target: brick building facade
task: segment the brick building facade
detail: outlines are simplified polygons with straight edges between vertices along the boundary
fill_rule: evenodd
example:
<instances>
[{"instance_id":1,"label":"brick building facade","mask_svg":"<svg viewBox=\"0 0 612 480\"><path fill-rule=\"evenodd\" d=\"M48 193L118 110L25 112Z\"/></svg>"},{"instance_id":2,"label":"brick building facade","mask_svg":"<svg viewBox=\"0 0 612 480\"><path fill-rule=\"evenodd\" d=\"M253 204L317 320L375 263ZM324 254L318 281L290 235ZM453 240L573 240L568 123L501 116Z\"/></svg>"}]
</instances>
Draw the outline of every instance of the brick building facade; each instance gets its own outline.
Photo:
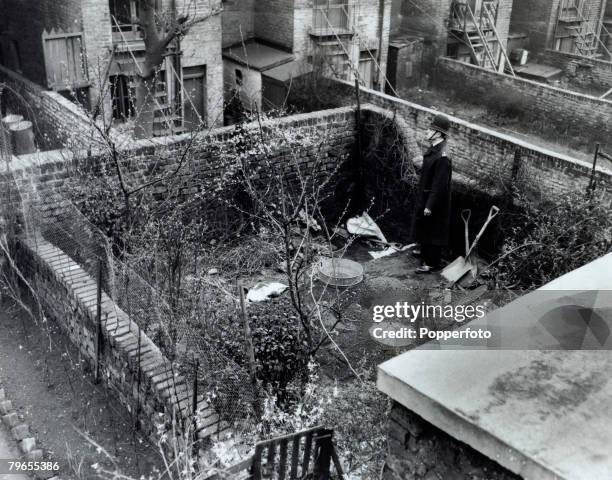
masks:
<instances>
[{"instance_id":1,"label":"brick building facade","mask_svg":"<svg viewBox=\"0 0 612 480\"><path fill-rule=\"evenodd\" d=\"M395 0L394 4L391 29L394 35L410 35L422 38L424 43L423 56L423 71L431 72L438 57L448 56L492 69L503 70L504 66L503 49L507 47L509 29L513 0Z\"/></svg>"},{"instance_id":2,"label":"brick building facade","mask_svg":"<svg viewBox=\"0 0 612 480\"><path fill-rule=\"evenodd\" d=\"M328 75L344 79L354 79L357 72L361 83L371 88L383 89L386 68L389 39L391 0L225 0L223 16L223 39L226 97L238 92L244 106L249 109L278 105L286 92L287 84L295 77L319 67Z\"/></svg>"},{"instance_id":3,"label":"brick building facade","mask_svg":"<svg viewBox=\"0 0 612 480\"><path fill-rule=\"evenodd\" d=\"M548 49L585 56L595 56L602 51L602 43L598 40L604 32L602 28L606 6L606 0L514 0L511 22L511 31L527 34L529 39L526 48L535 53L541 53Z\"/></svg>"},{"instance_id":4,"label":"brick building facade","mask_svg":"<svg viewBox=\"0 0 612 480\"><path fill-rule=\"evenodd\" d=\"M81 92L80 97L91 107L100 100L100 92L104 92L102 104L107 115L122 120L133 115L133 76L137 75L144 56L144 43L136 26L132 24L132 18L137 15L137 0L68 0L25 2L17 0L0 0L0 63L41 85L68 95L75 89ZM172 45L176 55L168 55L162 67L162 79L159 98L180 115L170 133L185 129L195 128L196 123L218 124L222 121L223 95L221 49L221 17L218 13L201 22L195 23L177 45ZM170 14L174 8L176 13L188 13L192 18L205 17L221 2L178 0L158 0L158 11ZM164 127L160 133L169 133ZM185 88L178 88L182 82Z\"/></svg>"}]
</instances>

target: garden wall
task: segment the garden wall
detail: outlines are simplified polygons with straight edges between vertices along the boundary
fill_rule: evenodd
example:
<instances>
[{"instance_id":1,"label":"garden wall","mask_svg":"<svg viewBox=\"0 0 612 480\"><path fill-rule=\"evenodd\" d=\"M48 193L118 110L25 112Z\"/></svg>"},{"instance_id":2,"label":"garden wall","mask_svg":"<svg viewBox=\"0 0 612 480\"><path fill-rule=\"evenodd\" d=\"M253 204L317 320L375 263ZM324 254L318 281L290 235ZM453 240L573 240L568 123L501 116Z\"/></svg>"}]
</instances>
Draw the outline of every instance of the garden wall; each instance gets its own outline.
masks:
<instances>
[{"instance_id":1,"label":"garden wall","mask_svg":"<svg viewBox=\"0 0 612 480\"><path fill-rule=\"evenodd\" d=\"M508 99L516 102L518 108L531 114L532 117L543 118L549 118L551 122L562 123L568 126L569 133L573 128L580 129L597 129L601 131L609 131L612 127L612 101L555 87L530 80L505 74L498 73L481 67L446 58L440 58L437 64L437 73L433 77L435 84L440 88L457 90L459 86L464 85L468 87L474 98L486 99L487 94L498 91Z\"/></svg>"},{"instance_id":2,"label":"garden wall","mask_svg":"<svg viewBox=\"0 0 612 480\"><path fill-rule=\"evenodd\" d=\"M467 445L453 438L398 403L394 403L389 416L388 435L389 450L383 475L383 480L424 480L436 478L452 479L485 478L491 480L519 480L520 478Z\"/></svg>"},{"instance_id":3,"label":"garden wall","mask_svg":"<svg viewBox=\"0 0 612 480\"><path fill-rule=\"evenodd\" d=\"M82 144L90 143L94 130L89 119L81 108L76 104L54 91L49 91L37 84L32 82L19 74L0 65L0 83L4 83L11 87L3 92L2 97L3 115L8 111L21 114L27 120L33 122L37 145L42 150L57 148L61 146L68 148L78 142Z\"/></svg>"},{"instance_id":4,"label":"garden wall","mask_svg":"<svg viewBox=\"0 0 612 480\"><path fill-rule=\"evenodd\" d=\"M451 123L449 146L456 178L461 177L467 181L476 181L480 184L490 181L493 185L498 184L501 179L512 179L515 155L520 154L520 166L525 176L538 185L544 195L562 195L576 190L585 191L588 187L592 166L587 162L540 147L488 128L465 121L451 115L447 115ZM417 161L422 157L422 149L417 143L417 139L423 138L435 115L443 113L388 95L361 87L361 101L380 107L379 113L393 119L403 139L407 154L414 156ZM597 167L595 179L602 192L603 202L612 203L612 172ZM338 85L344 86L344 92L339 92L345 97L347 104L354 97L353 84L337 81ZM371 107L364 105L365 110Z\"/></svg>"},{"instance_id":5,"label":"garden wall","mask_svg":"<svg viewBox=\"0 0 612 480\"><path fill-rule=\"evenodd\" d=\"M97 315L97 285L92 277L61 250L41 238L31 239L17 241L13 246L13 254L19 268L37 296L30 301L35 312L39 301L45 315L59 325L77 348L88 366L93 370L99 357L100 379L137 418L140 428L156 445L160 433L168 431L174 422L180 430L183 419L189 419L192 412L193 391L182 376L173 371L170 363L155 345L104 292L101 296L101 314L99 323ZM200 394L197 402L199 438L204 439L223 431L226 426ZM98 331L101 339L98 351ZM23 285L24 294L29 290ZM139 348L138 338L139 333L141 337Z\"/></svg>"},{"instance_id":6,"label":"garden wall","mask_svg":"<svg viewBox=\"0 0 612 480\"><path fill-rule=\"evenodd\" d=\"M551 50L547 50L538 56L539 61L545 64L557 67L561 69L568 75L581 83L588 84L596 84L607 87L612 87L612 62L600 59L587 57L570 53Z\"/></svg>"},{"instance_id":7,"label":"garden wall","mask_svg":"<svg viewBox=\"0 0 612 480\"><path fill-rule=\"evenodd\" d=\"M196 194L208 195L207 189L221 181L228 168L220 156L219 149L224 142L240 133L233 126L212 130L209 135L193 138L187 135L135 141L121 151L126 180L134 187L164 176L180 167L170 181L162 182L151 187L155 197L160 200L172 196L182 200L191 198ZM355 144L355 116L353 107L342 108L292 116L265 122L262 128L272 128L276 130L291 130L291 135L310 135L317 141L322 141L323 145L307 146L296 153L299 166L306 168L318 165L317 174L323 175L335 173L335 181L327 187L331 192L339 187L338 195L342 195L342 188L337 186L344 176L341 166L349 159ZM88 168L94 171L104 163L105 152L91 152L91 157L64 150L56 150L15 157L10 162L11 170L8 174L0 173L0 184L3 177L13 185L13 178L22 197L31 196L49 216L61 212L67 204L67 185L77 180L78 170ZM273 145L267 157L269 164L288 164L293 153ZM254 123L246 128L257 129L258 125ZM210 191L211 203L215 192ZM265 168L260 175L265 176ZM182 155L188 149L188 155Z\"/></svg>"}]
</instances>

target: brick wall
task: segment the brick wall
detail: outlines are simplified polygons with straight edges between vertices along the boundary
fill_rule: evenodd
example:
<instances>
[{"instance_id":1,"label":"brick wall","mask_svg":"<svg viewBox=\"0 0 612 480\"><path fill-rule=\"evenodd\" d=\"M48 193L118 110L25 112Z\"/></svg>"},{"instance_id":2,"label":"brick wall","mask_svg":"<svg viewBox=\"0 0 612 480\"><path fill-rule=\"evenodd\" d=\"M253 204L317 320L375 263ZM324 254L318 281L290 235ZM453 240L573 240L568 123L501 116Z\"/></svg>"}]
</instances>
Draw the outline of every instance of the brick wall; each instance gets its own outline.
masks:
<instances>
[{"instance_id":1,"label":"brick wall","mask_svg":"<svg viewBox=\"0 0 612 480\"><path fill-rule=\"evenodd\" d=\"M522 108L528 108L534 116L545 117L554 116L555 121L566 121L569 126L573 123L605 131L612 129L612 101L558 88L533 81L496 72L447 58L440 58L437 64L437 75L433 76L439 87L446 87L453 84L469 84L475 96L500 87L511 98L515 98L519 101Z\"/></svg>"},{"instance_id":2,"label":"brick wall","mask_svg":"<svg viewBox=\"0 0 612 480\"><path fill-rule=\"evenodd\" d=\"M36 139L38 147L44 149L63 147L68 148L80 146L91 143L91 137L94 131L88 118L79 106L56 92L46 90L18 74L0 66L0 82L5 82L22 97L18 98L12 91L5 91L3 95L3 105L14 113L22 114L25 119L33 122Z\"/></svg>"},{"instance_id":3,"label":"brick wall","mask_svg":"<svg viewBox=\"0 0 612 480\"><path fill-rule=\"evenodd\" d=\"M289 49L293 49L294 18L294 0L256 0L254 12L255 32L255 36L259 38L285 47Z\"/></svg>"},{"instance_id":4,"label":"brick wall","mask_svg":"<svg viewBox=\"0 0 612 480\"><path fill-rule=\"evenodd\" d=\"M223 2L222 27L222 46L225 48L244 40L246 41L255 35L254 12L254 6L255 0L227 0Z\"/></svg>"},{"instance_id":5,"label":"brick wall","mask_svg":"<svg viewBox=\"0 0 612 480\"><path fill-rule=\"evenodd\" d=\"M133 141L121 151L128 183L139 184L158 177L174 167L181 156L177 153L188 144L191 149L189 160L172 182L161 183L155 187L155 198L164 199L170 194L183 199L190 198L193 194L201 192L203 185L208 185L212 179L220 179L227 170L214 146L236 133L234 127L224 127L212 131L209 137L201 137L191 143L188 135L157 138L154 143L148 140ZM28 192L34 189L30 195L40 201L49 216L61 213L66 201L66 185L77 180L75 167L97 168L104 161L101 157L82 158L69 151L56 150L41 153L15 157L11 163L11 172L0 174L0 185L4 182L17 182L18 192ZM295 131L324 141L324 145L317 150L321 164L321 173L333 173L348 159L355 142L355 126L354 109L349 106L337 109L285 117L266 124L277 129L291 128ZM280 150L269 154L268 162L287 162L286 152ZM299 162L313 162L315 152L305 148L300 154ZM345 192L339 191L338 199L331 202L329 208L343 208ZM336 185L331 182L327 188L334 189ZM343 178L341 169L337 179ZM250 128L258 128L254 122Z\"/></svg>"},{"instance_id":6,"label":"brick wall","mask_svg":"<svg viewBox=\"0 0 612 480\"><path fill-rule=\"evenodd\" d=\"M528 34L529 38L527 49L535 53L539 53L553 46L553 42L557 17L561 0L515 0L511 20L511 30ZM587 29L597 34L598 26L606 0L584 0L583 17L586 21Z\"/></svg>"},{"instance_id":7,"label":"brick wall","mask_svg":"<svg viewBox=\"0 0 612 480\"><path fill-rule=\"evenodd\" d=\"M521 154L523 167L527 175L540 185L543 195L553 197L577 190L585 191L588 185L591 172L591 164L529 143L485 127L470 123L448 114L451 124L451 132L449 142L449 148L452 156L454 172L467 180L489 178L510 178L514 156L517 151ZM361 88L361 100L366 108L368 103L381 108L381 113L395 118L410 159L423 154L416 140L423 138L434 116L440 112L383 93ZM603 201L612 204L612 172L598 167L595 178L603 193ZM347 104L352 104L354 100L353 86L346 82L337 81L339 94L343 95Z\"/></svg>"},{"instance_id":8,"label":"brick wall","mask_svg":"<svg viewBox=\"0 0 612 480\"><path fill-rule=\"evenodd\" d=\"M93 278L61 250L40 238L36 242L24 240L13 245L13 254L19 268L35 292L46 316L58 324L76 347L87 364L93 368L99 358L100 378L132 414L136 415L141 429L156 444L160 433L171 429L173 422L177 423L177 432L181 431L181 420L189 418L192 412L193 394L185 379L171 368L170 363L155 345L106 294L102 293L100 323L97 318L97 286ZM201 394L197 402L199 439L206 439L223 431L226 427ZM98 330L100 337L100 356L96 355L98 340ZM138 340L140 334L140 348Z\"/></svg>"},{"instance_id":9,"label":"brick wall","mask_svg":"<svg viewBox=\"0 0 612 480\"><path fill-rule=\"evenodd\" d=\"M520 478L485 456L440 430L398 403L394 404L389 416L388 429L388 453L383 476L384 480L425 480L437 478L452 479L460 479L485 478L491 480L520 480Z\"/></svg>"},{"instance_id":10,"label":"brick wall","mask_svg":"<svg viewBox=\"0 0 612 480\"><path fill-rule=\"evenodd\" d=\"M428 71L439 56L445 55L448 36L446 27L450 12L451 0L415 0L408 2L403 2L399 12L394 16L395 24L391 29L399 34L413 34L424 38L423 64Z\"/></svg>"},{"instance_id":11,"label":"brick wall","mask_svg":"<svg viewBox=\"0 0 612 480\"><path fill-rule=\"evenodd\" d=\"M538 56L538 60L542 63L562 69L568 76L577 81L586 84L596 84L607 87L612 87L612 62L594 58L589 58L582 56L548 49Z\"/></svg>"},{"instance_id":12,"label":"brick wall","mask_svg":"<svg viewBox=\"0 0 612 480\"><path fill-rule=\"evenodd\" d=\"M86 51L88 72L90 82L89 99L91 105L95 105L99 101L100 93L105 87L107 65L110 59L110 53L112 46L112 36L110 10L108 1L92 0L81 0L83 12L82 19L85 53ZM111 113L110 98L105 98L104 111L109 119Z\"/></svg>"}]
</instances>

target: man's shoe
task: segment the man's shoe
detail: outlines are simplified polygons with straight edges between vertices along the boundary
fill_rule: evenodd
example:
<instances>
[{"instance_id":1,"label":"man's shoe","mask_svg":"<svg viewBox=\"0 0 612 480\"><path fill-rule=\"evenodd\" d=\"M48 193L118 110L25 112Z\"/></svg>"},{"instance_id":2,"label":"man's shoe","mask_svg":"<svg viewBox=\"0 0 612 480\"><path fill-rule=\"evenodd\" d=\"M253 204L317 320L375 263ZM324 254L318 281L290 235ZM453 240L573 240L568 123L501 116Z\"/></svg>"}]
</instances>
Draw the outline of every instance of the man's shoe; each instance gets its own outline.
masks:
<instances>
[{"instance_id":1,"label":"man's shoe","mask_svg":"<svg viewBox=\"0 0 612 480\"><path fill-rule=\"evenodd\" d=\"M419 274L427 274L431 273L434 269L434 268L427 265L423 265L415 269L415 272Z\"/></svg>"}]
</instances>

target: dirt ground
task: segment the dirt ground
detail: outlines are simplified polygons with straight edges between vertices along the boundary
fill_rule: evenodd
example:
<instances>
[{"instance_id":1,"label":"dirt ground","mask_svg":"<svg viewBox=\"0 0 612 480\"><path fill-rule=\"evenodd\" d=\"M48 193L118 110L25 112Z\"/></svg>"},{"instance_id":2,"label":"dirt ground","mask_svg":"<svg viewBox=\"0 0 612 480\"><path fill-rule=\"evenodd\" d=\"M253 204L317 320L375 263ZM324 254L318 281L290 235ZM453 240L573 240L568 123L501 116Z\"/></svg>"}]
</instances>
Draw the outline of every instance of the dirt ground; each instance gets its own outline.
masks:
<instances>
[{"instance_id":1,"label":"dirt ground","mask_svg":"<svg viewBox=\"0 0 612 480\"><path fill-rule=\"evenodd\" d=\"M59 326L50 323L48 335L40 326L35 325L29 316L5 300L0 306L0 379L4 383L7 396L11 401L51 460L59 462L61 466L60 477L64 479L93 478L92 465L98 463L112 470L112 462L100 451L83 437L82 433L87 434L111 455L115 457L123 472L137 478L161 466L161 459L156 447L143 438L133 434L132 424L128 411L101 385L94 385L92 375L86 371L77 351L64 335L59 334Z\"/></svg>"}]
</instances>

